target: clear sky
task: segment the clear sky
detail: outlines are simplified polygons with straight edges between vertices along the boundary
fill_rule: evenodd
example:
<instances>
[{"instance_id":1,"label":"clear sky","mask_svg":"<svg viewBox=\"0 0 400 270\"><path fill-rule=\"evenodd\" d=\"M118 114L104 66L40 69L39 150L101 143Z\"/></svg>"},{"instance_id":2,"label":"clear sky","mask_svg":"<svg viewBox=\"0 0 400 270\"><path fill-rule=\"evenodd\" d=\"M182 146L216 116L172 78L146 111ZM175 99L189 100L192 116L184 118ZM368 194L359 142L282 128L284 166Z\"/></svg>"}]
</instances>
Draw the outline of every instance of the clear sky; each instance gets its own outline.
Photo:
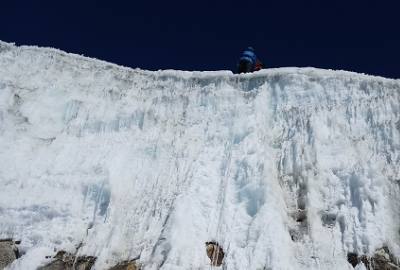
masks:
<instances>
[{"instance_id":1,"label":"clear sky","mask_svg":"<svg viewBox=\"0 0 400 270\"><path fill-rule=\"evenodd\" d=\"M248 1L235 2L222 0L184 1L119 1L115 0L103 1L84 0L80 1L46 0L26 1L10 0L1 4L0 29L0 39L18 44L48 46L128 66L146 69L219 70L223 69L234 70L240 53L248 45L254 46L257 54L267 67L306 66L348 70L394 78L400 78L400 9L394 2L376 1L323 1L284 1L280 0Z\"/></svg>"}]
</instances>

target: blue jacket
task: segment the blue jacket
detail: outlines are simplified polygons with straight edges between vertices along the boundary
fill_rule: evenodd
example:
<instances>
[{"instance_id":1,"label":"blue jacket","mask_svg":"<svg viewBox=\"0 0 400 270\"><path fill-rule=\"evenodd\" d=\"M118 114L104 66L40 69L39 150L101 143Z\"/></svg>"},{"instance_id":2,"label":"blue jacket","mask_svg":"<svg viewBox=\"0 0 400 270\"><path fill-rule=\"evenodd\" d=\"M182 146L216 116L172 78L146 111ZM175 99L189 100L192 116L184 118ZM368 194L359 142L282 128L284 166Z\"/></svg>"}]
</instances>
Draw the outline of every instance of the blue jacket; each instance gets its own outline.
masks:
<instances>
[{"instance_id":1,"label":"blue jacket","mask_svg":"<svg viewBox=\"0 0 400 270\"><path fill-rule=\"evenodd\" d=\"M250 47L243 51L243 52L240 58L240 60L245 60L251 62L253 66L256 64L257 59L256 55L251 47Z\"/></svg>"}]
</instances>

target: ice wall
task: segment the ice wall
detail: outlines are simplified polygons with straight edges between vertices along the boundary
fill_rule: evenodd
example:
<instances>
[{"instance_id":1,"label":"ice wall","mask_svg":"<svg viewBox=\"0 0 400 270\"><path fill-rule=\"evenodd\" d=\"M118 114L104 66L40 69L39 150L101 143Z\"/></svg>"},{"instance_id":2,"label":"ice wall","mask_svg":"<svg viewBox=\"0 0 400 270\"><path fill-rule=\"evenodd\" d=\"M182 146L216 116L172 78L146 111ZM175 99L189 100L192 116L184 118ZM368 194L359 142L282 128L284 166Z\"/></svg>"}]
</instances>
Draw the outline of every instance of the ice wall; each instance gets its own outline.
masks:
<instances>
[{"instance_id":1,"label":"ice wall","mask_svg":"<svg viewBox=\"0 0 400 270\"><path fill-rule=\"evenodd\" d=\"M23 256L11 265L10 269L31 270L49 261L44 258L62 249L80 254L98 256L94 269L107 269L118 261L138 258L144 269L211 269L205 250L205 241L218 241L225 250L224 269L353 269L346 259L346 253L372 254L378 247L387 246L395 256L400 257L400 81L341 71L330 71L311 68L286 68L265 70L254 74L234 75L229 72L146 71L126 68L104 62L51 49L0 43L0 238L20 239Z\"/></svg>"}]
</instances>

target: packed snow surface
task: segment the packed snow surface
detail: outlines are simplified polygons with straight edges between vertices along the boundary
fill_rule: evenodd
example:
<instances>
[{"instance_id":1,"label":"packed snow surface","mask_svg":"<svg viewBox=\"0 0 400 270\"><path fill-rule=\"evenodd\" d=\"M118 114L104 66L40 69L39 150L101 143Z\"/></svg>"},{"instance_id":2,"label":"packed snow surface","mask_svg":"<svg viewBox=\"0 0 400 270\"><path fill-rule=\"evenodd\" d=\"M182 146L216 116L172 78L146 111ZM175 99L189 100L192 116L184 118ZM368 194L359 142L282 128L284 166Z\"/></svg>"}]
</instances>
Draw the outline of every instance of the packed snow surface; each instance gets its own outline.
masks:
<instances>
[{"instance_id":1,"label":"packed snow surface","mask_svg":"<svg viewBox=\"0 0 400 270\"><path fill-rule=\"evenodd\" d=\"M98 256L94 269L107 269L121 260L138 258L144 269L211 269L210 262L206 254L205 241L216 241L223 247L225 254L223 269L353 269L346 259L347 252L371 255L376 249L387 246L396 257L400 256L400 81L341 71L332 71L309 68L285 68L265 70L252 74L233 75L230 71L207 72L159 71L153 72L127 68L101 61L46 48L29 47L0 43L0 237L21 240L20 248L24 255L12 264L8 269L30 270L50 261L44 257L54 255L58 249L85 255Z\"/></svg>"}]
</instances>

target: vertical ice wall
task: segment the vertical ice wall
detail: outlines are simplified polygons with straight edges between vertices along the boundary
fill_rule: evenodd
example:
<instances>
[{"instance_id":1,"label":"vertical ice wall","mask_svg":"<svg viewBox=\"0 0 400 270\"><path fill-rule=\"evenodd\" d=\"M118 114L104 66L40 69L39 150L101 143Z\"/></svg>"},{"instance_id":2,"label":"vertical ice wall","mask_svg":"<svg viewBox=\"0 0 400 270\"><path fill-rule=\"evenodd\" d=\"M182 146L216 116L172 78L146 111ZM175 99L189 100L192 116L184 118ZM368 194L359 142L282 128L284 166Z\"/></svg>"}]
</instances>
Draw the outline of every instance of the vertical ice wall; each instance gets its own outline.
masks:
<instances>
[{"instance_id":1,"label":"vertical ice wall","mask_svg":"<svg viewBox=\"0 0 400 270\"><path fill-rule=\"evenodd\" d=\"M274 69L246 75L233 75L229 72L140 71L53 50L30 47L18 47L0 42L0 237L22 239L21 248L25 254L11 265L11 269L34 269L48 261L44 257L62 249L72 252L79 246L78 254L98 256L95 269L106 269L121 260L138 258L145 269L210 269L204 245L205 241L217 241L225 250L224 267L230 269L353 269L346 260L346 253L371 254L377 249L386 246L400 258L400 81L343 72L294 68Z\"/></svg>"}]
</instances>

